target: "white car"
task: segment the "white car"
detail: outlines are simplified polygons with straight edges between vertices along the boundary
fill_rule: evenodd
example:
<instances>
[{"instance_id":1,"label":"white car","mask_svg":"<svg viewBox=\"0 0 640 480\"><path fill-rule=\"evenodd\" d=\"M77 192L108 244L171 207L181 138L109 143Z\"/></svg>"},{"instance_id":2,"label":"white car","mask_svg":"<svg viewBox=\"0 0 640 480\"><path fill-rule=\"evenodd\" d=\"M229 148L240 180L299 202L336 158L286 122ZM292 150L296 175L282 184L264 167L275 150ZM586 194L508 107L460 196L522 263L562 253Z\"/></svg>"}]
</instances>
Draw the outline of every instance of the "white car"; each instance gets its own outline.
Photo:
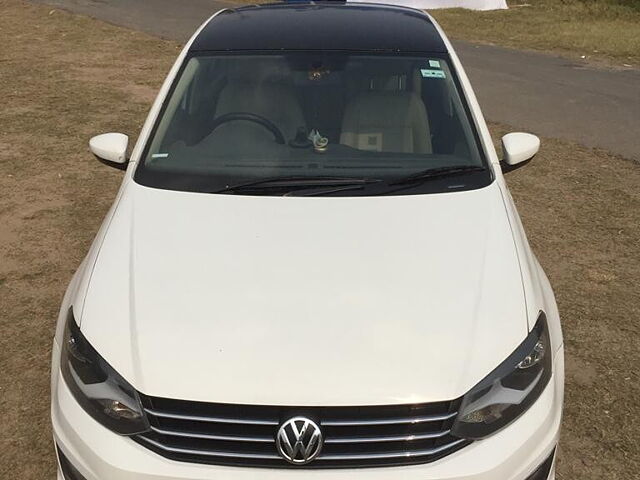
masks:
<instances>
[{"instance_id":1,"label":"white car","mask_svg":"<svg viewBox=\"0 0 640 480\"><path fill-rule=\"evenodd\" d=\"M558 311L549 282L529 246L502 173L525 164L540 148L534 135L514 132L503 137L503 160L499 161L469 81L447 38L429 15L407 8L346 3L294 3L223 10L210 19L185 47L159 93L129 159L126 135L111 133L92 138L90 148L102 161L125 170L122 186L90 250L72 280L63 300L53 350L51 411L60 480L275 480L552 480L563 404L563 343Z\"/></svg>"}]
</instances>

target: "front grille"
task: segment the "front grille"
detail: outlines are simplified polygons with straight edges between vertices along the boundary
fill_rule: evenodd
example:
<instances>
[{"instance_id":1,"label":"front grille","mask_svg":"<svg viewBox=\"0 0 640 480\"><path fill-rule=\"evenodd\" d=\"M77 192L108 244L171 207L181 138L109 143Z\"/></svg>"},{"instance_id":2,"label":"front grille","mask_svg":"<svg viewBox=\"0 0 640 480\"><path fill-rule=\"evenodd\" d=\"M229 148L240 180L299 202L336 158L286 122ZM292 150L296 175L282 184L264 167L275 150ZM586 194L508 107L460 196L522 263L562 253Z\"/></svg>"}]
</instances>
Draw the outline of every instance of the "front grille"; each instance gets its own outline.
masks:
<instances>
[{"instance_id":1,"label":"front grille","mask_svg":"<svg viewBox=\"0 0 640 480\"><path fill-rule=\"evenodd\" d=\"M470 442L449 434L461 401L408 405L351 407L293 407L217 404L143 397L142 401L151 426L151 431L136 435L133 439L158 454L177 461L223 465L287 468L338 468L406 465L432 462L456 451ZM282 423L294 416L305 416L320 425L325 440L321 453L314 461L303 467L291 465L278 455L275 440L277 431Z\"/></svg>"}]
</instances>

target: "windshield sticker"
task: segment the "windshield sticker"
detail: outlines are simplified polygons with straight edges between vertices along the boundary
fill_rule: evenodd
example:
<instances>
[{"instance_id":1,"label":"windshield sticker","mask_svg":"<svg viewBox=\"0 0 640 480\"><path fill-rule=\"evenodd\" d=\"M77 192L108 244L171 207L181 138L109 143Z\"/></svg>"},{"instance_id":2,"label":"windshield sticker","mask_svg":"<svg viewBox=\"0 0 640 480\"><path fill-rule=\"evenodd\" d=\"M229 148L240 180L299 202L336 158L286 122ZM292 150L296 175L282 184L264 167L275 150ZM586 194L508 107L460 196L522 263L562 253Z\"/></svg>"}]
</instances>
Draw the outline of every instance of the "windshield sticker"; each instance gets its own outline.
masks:
<instances>
[{"instance_id":1,"label":"windshield sticker","mask_svg":"<svg viewBox=\"0 0 640 480\"><path fill-rule=\"evenodd\" d=\"M425 69L421 69L421 73L424 78L442 78L442 79L446 78L446 76L445 72L441 70Z\"/></svg>"},{"instance_id":2,"label":"windshield sticker","mask_svg":"<svg viewBox=\"0 0 640 480\"><path fill-rule=\"evenodd\" d=\"M168 158L169 154L167 153L157 153L152 155L152 158Z\"/></svg>"},{"instance_id":3,"label":"windshield sticker","mask_svg":"<svg viewBox=\"0 0 640 480\"><path fill-rule=\"evenodd\" d=\"M438 60L429 60L429 66L433 68L441 68L440 63Z\"/></svg>"}]
</instances>

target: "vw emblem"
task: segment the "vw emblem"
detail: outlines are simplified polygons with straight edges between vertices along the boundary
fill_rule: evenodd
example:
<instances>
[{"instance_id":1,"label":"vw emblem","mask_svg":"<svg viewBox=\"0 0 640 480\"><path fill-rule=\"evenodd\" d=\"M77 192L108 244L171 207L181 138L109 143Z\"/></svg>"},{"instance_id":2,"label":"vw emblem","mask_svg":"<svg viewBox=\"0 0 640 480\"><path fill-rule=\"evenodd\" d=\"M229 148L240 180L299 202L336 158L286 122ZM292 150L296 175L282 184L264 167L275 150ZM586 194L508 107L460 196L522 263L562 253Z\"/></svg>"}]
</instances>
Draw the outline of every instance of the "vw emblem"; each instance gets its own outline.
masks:
<instances>
[{"instance_id":1,"label":"vw emblem","mask_svg":"<svg viewBox=\"0 0 640 480\"><path fill-rule=\"evenodd\" d=\"M315 459L319 454L321 450L323 440L322 433L318 425L312 421L304 417L293 417L281 425L278 431L276 439L276 443L278 451L282 457L290 463L296 465L304 465Z\"/></svg>"}]
</instances>

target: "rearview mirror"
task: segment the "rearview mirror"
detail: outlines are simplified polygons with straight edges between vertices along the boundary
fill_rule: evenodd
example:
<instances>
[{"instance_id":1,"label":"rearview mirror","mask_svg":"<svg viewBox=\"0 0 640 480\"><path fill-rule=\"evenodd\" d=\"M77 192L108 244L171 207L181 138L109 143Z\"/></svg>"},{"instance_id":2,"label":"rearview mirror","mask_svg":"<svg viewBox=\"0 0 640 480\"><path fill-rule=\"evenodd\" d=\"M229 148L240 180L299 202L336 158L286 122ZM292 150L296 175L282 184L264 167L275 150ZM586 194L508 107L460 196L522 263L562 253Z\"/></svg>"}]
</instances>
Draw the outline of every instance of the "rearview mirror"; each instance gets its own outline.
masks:
<instances>
[{"instance_id":1,"label":"rearview mirror","mask_svg":"<svg viewBox=\"0 0 640 480\"><path fill-rule=\"evenodd\" d=\"M92 137L89 143L91 152L102 162L110 166L123 170L127 168L128 159L126 155L128 144L128 136L120 133L108 133Z\"/></svg>"},{"instance_id":2,"label":"rearview mirror","mask_svg":"<svg viewBox=\"0 0 640 480\"><path fill-rule=\"evenodd\" d=\"M504 172L508 172L524 165L538 153L540 146L540 140L537 136L527 133L515 132L504 135L502 139L503 159L501 163Z\"/></svg>"}]
</instances>

